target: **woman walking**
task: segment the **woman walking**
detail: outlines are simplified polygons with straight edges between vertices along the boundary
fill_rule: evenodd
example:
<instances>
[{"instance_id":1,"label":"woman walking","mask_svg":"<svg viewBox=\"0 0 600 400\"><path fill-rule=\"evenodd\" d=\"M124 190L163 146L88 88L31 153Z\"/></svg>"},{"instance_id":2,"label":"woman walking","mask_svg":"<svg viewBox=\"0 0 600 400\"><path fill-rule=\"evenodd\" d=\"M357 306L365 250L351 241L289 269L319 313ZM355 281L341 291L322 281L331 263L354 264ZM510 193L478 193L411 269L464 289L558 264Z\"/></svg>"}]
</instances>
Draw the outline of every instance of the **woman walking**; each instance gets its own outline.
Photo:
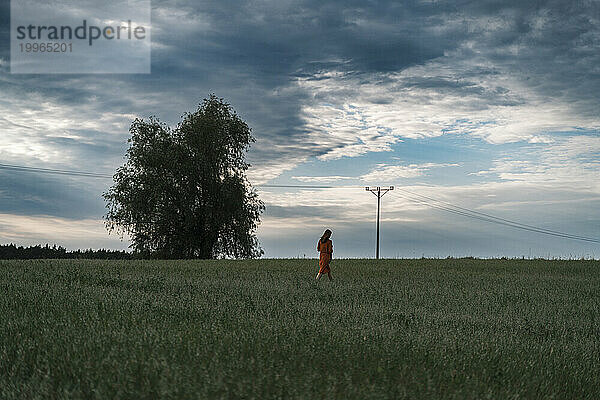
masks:
<instances>
[{"instance_id":1,"label":"woman walking","mask_svg":"<svg viewBox=\"0 0 600 400\"><path fill-rule=\"evenodd\" d=\"M320 253L319 261L319 265L320 269L315 279L318 280L320 279L321 275L327 273L329 279L331 282L332 278L330 268L330 264L332 257L333 251L333 247L332 242L330 239L332 233L330 229L326 229L323 235L319 240L317 244L317 249Z\"/></svg>"}]
</instances>

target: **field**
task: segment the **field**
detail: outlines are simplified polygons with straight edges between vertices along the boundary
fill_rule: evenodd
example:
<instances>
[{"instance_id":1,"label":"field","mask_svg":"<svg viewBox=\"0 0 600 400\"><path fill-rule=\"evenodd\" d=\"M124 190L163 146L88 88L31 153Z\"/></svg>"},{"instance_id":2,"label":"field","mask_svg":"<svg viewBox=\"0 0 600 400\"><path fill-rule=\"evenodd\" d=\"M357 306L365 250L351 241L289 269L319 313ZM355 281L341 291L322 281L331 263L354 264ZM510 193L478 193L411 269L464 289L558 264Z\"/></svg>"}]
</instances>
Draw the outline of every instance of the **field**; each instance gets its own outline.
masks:
<instances>
[{"instance_id":1,"label":"field","mask_svg":"<svg viewBox=\"0 0 600 400\"><path fill-rule=\"evenodd\" d=\"M600 261L481 260L333 260L334 282L315 282L316 260L192 261L39 261L0 261L0 399L71 398L200 398L286 399L290 398L391 399L600 399Z\"/></svg>"}]
</instances>

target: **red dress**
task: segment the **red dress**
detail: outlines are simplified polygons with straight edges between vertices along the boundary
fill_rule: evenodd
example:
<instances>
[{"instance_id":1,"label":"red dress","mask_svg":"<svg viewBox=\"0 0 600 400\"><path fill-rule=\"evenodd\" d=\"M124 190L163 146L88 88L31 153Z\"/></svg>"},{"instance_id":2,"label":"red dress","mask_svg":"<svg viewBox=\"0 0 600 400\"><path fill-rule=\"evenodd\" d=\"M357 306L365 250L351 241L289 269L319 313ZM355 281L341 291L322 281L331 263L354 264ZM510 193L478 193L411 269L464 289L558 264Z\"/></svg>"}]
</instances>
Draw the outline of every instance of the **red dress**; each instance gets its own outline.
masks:
<instances>
[{"instance_id":1,"label":"red dress","mask_svg":"<svg viewBox=\"0 0 600 400\"><path fill-rule=\"evenodd\" d=\"M332 257L333 249L332 241L329 238L324 244L319 239L317 246L317 250L320 252L319 263L320 268L319 273L324 274L330 272L330 267L329 265Z\"/></svg>"}]
</instances>

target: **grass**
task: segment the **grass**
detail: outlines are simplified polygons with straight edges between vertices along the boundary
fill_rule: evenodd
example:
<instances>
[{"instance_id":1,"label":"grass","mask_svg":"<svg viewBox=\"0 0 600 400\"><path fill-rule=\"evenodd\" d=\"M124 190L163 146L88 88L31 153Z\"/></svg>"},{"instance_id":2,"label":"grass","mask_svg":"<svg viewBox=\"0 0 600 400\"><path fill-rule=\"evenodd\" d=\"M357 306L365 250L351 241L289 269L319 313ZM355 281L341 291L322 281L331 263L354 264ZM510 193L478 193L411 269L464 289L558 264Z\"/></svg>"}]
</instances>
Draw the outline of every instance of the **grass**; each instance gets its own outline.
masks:
<instances>
[{"instance_id":1,"label":"grass","mask_svg":"<svg viewBox=\"0 0 600 400\"><path fill-rule=\"evenodd\" d=\"M460 260L333 260L334 282L314 282L316 260L194 261L42 261L0 261L0 399L73 398L200 398L286 399L291 398L422 399L600 399L600 263L596 261Z\"/></svg>"}]
</instances>

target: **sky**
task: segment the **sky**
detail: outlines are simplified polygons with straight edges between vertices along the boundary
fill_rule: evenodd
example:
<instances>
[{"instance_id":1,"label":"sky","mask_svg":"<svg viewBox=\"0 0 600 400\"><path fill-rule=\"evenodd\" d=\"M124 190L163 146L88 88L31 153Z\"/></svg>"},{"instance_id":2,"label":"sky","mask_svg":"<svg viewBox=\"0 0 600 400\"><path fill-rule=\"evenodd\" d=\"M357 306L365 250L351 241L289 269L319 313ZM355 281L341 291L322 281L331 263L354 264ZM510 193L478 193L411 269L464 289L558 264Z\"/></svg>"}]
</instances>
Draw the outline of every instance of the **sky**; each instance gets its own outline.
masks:
<instances>
[{"instance_id":1,"label":"sky","mask_svg":"<svg viewBox=\"0 0 600 400\"><path fill-rule=\"evenodd\" d=\"M316 257L315 243L326 227L332 229L335 257L374 257L376 198L363 187L395 185L395 190L381 198L381 257L600 257L600 244L538 234L455 214L410 199L410 192L540 228L600 239L600 3L596 1L519 1L515 0L439 1L232 1L152 0L152 49L151 74L10 74L10 1L0 0L0 164L85 171L110 175L124 162L129 126L134 119L155 116L172 126L212 93L228 101L253 130L256 142L247 156L253 167L247 172L253 184L336 186L328 189L257 188L266 205L258 235L266 257ZM129 242L107 232L101 219L106 211L101 195L111 185L111 180L0 170L0 243L32 244L55 243L70 248L127 248Z\"/></svg>"}]
</instances>

